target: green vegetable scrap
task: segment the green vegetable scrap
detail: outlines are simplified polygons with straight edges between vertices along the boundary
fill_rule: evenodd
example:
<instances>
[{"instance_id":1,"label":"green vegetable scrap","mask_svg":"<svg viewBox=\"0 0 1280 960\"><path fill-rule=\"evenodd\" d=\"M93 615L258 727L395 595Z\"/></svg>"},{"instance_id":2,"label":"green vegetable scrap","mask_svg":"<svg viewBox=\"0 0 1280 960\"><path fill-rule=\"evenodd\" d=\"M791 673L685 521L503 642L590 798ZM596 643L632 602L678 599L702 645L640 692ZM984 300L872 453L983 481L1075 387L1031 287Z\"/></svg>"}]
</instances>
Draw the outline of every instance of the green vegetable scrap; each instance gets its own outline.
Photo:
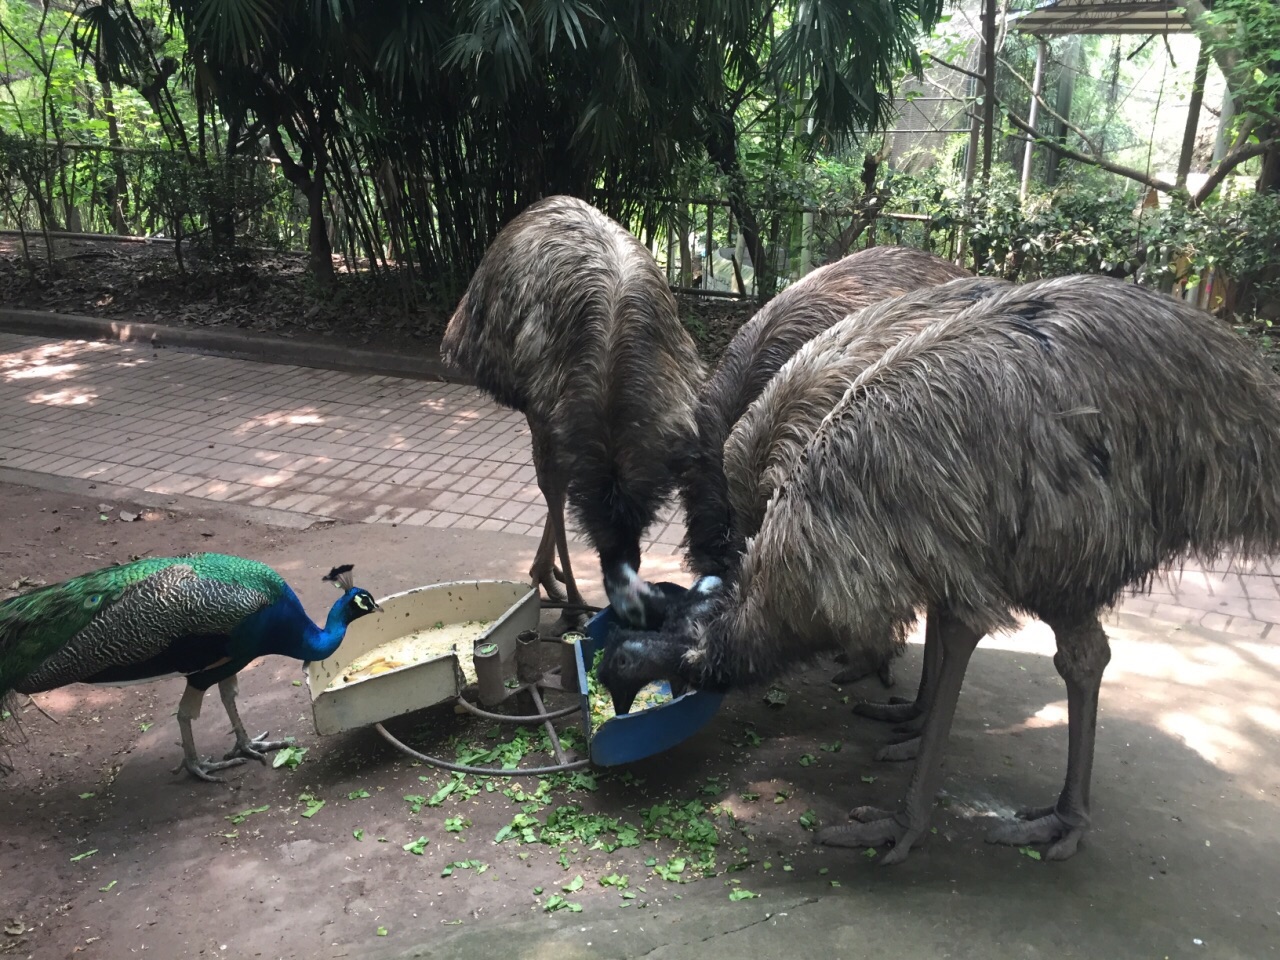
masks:
<instances>
[{"instance_id":1,"label":"green vegetable scrap","mask_svg":"<svg viewBox=\"0 0 1280 960\"><path fill-rule=\"evenodd\" d=\"M760 895L751 891L739 888L731 891L728 898L732 901L737 901L758 898Z\"/></svg>"},{"instance_id":2,"label":"green vegetable scrap","mask_svg":"<svg viewBox=\"0 0 1280 960\"><path fill-rule=\"evenodd\" d=\"M228 816L224 818L230 821L233 825L237 825L243 822L251 816L260 813L268 811L271 805L264 805L256 808L250 808Z\"/></svg>"},{"instance_id":3,"label":"green vegetable scrap","mask_svg":"<svg viewBox=\"0 0 1280 960\"><path fill-rule=\"evenodd\" d=\"M805 811L798 819L799 824L806 830L815 830L819 819L815 811L810 809Z\"/></svg>"},{"instance_id":4,"label":"green vegetable scrap","mask_svg":"<svg viewBox=\"0 0 1280 960\"><path fill-rule=\"evenodd\" d=\"M359 789L348 793L348 799L353 800L367 798L371 796L371 794L367 790Z\"/></svg>"},{"instance_id":5,"label":"green vegetable scrap","mask_svg":"<svg viewBox=\"0 0 1280 960\"><path fill-rule=\"evenodd\" d=\"M422 856L426 846L430 843L429 839L424 836L420 836L417 840L411 842L403 845L402 849L415 855Z\"/></svg>"},{"instance_id":6,"label":"green vegetable scrap","mask_svg":"<svg viewBox=\"0 0 1280 960\"><path fill-rule=\"evenodd\" d=\"M1039 862L1042 858L1041 853L1037 850L1028 846L1019 847L1019 853Z\"/></svg>"},{"instance_id":7,"label":"green vegetable scrap","mask_svg":"<svg viewBox=\"0 0 1280 960\"><path fill-rule=\"evenodd\" d=\"M574 913L578 913L582 912L582 905L570 902L565 898L559 895L551 895L547 900L543 907L545 912L554 912L560 910L567 910Z\"/></svg>"},{"instance_id":8,"label":"green vegetable scrap","mask_svg":"<svg viewBox=\"0 0 1280 960\"><path fill-rule=\"evenodd\" d=\"M306 803L307 807L301 814L302 818L310 819L325 806L326 801L318 798L308 793L304 793L299 798L300 802Z\"/></svg>"},{"instance_id":9,"label":"green vegetable scrap","mask_svg":"<svg viewBox=\"0 0 1280 960\"><path fill-rule=\"evenodd\" d=\"M488 871L489 865L478 860L474 859L460 861L455 861L445 866L442 870L441 877L450 877L456 869L473 869L478 875Z\"/></svg>"},{"instance_id":10,"label":"green vegetable scrap","mask_svg":"<svg viewBox=\"0 0 1280 960\"><path fill-rule=\"evenodd\" d=\"M310 748L287 746L276 753L272 763L273 768L287 767L292 770L297 768L303 761Z\"/></svg>"},{"instance_id":11,"label":"green vegetable scrap","mask_svg":"<svg viewBox=\"0 0 1280 960\"><path fill-rule=\"evenodd\" d=\"M78 862L92 856L98 852L98 848L94 848L83 853L70 857L71 862Z\"/></svg>"},{"instance_id":12,"label":"green vegetable scrap","mask_svg":"<svg viewBox=\"0 0 1280 960\"><path fill-rule=\"evenodd\" d=\"M99 888L100 892L108 892L116 886L118 882L117 880L113 880L104 886Z\"/></svg>"}]
</instances>

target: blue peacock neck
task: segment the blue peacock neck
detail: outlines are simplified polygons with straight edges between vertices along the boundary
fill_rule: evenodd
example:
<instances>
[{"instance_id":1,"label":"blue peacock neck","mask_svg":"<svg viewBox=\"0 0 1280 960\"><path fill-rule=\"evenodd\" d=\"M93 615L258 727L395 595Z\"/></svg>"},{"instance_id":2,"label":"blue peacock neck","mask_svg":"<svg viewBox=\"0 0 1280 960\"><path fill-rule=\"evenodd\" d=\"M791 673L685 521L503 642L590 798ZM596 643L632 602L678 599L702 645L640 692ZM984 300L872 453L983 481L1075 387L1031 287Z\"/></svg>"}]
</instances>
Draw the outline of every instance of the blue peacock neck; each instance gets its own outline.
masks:
<instances>
[{"instance_id":1,"label":"blue peacock neck","mask_svg":"<svg viewBox=\"0 0 1280 960\"><path fill-rule=\"evenodd\" d=\"M304 653L298 658L307 661L313 661L327 659L337 650L344 638L350 622L349 611L350 607L349 602L356 591L354 589L344 593L333 605L330 609L323 628L319 628L308 619L303 639Z\"/></svg>"}]
</instances>

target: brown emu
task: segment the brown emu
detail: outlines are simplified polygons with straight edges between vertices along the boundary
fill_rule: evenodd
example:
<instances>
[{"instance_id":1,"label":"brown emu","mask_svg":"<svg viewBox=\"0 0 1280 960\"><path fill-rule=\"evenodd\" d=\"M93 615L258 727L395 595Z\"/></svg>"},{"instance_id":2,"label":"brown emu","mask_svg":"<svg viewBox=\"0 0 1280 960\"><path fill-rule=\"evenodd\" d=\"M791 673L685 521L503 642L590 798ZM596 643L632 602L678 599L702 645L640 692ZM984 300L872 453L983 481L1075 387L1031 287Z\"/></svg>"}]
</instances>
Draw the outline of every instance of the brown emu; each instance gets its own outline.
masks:
<instances>
[{"instance_id":1,"label":"brown emu","mask_svg":"<svg viewBox=\"0 0 1280 960\"><path fill-rule=\"evenodd\" d=\"M855 823L823 829L819 840L852 847L894 843L884 862L899 862L927 834L932 802L941 779L940 764L968 659L984 634L1013 625L1018 610L1038 616L1052 627L1070 708L1066 782L1055 805L999 824L987 839L1009 844L1048 843L1051 860L1072 856L1089 825L1089 790L1100 680L1110 655L1100 610L1186 555L1268 556L1280 548L1280 384L1231 332L1198 310L1154 292L1101 277L1068 277L1012 288L902 340L863 372L824 421L770 503L735 584L700 583L699 602L656 634L618 630L609 643L600 673L623 709L645 679L676 674L696 687L723 689L768 680L831 645L834 626L874 638L903 629L926 609L930 643L942 652L914 773L901 811L854 810Z\"/></svg>"},{"instance_id":2,"label":"brown emu","mask_svg":"<svg viewBox=\"0 0 1280 960\"><path fill-rule=\"evenodd\" d=\"M890 246L861 251L815 270L776 296L739 329L698 396L695 413L698 429L697 450L682 481L681 492L687 527L686 546L689 565L697 575L727 576L739 566L741 541L749 533L734 535L736 518L731 513L722 450L731 430L779 370L810 338L866 306L923 287L970 275L948 261L916 249Z\"/></svg>"},{"instance_id":3,"label":"brown emu","mask_svg":"<svg viewBox=\"0 0 1280 960\"><path fill-rule=\"evenodd\" d=\"M724 470L733 525L730 535L730 553L741 558L748 539L759 531L769 499L781 485L813 435L856 378L897 342L933 323L973 306L979 300L1009 286L1004 280L971 277L924 288L883 302L842 319L807 342L787 361L735 425L724 445ZM876 672L887 687L892 685L892 661L903 649L900 636L891 632L879 638L851 637L843 640L845 668L833 679L839 684ZM926 662L916 701L896 700L890 704L859 703L854 711L883 720L914 720L924 708L928 682L934 672ZM889 745L877 755L879 759L900 760L914 756L915 739Z\"/></svg>"},{"instance_id":4,"label":"brown emu","mask_svg":"<svg viewBox=\"0 0 1280 960\"><path fill-rule=\"evenodd\" d=\"M570 604L582 603L571 569L564 523L565 500L600 557L609 601L625 619L637 625L660 622L661 596L639 579L640 537L675 486L679 470L694 445L694 394L705 375L692 340L677 318L675 301L659 268L644 247L620 226L582 200L555 195L530 206L502 230L486 253L446 330L441 349L445 361L471 374L498 402L524 413L529 423L538 482L548 506L547 524L529 575L557 600L554 560L558 549Z\"/></svg>"}]
</instances>

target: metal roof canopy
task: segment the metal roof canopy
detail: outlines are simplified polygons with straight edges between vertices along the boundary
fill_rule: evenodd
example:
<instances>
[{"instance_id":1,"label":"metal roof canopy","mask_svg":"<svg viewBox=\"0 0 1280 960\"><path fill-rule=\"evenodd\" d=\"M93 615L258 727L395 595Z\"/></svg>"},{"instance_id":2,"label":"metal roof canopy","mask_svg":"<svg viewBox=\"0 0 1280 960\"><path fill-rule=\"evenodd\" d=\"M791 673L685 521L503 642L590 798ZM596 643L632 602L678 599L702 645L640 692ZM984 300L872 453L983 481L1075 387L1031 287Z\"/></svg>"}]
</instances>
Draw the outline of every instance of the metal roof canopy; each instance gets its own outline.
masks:
<instances>
[{"instance_id":1,"label":"metal roof canopy","mask_svg":"<svg viewBox=\"0 0 1280 960\"><path fill-rule=\"evenodd\" d=\"M1190 32L1191 28L1177 0L1052 0L1038 8L1012 15L1008 19L1013 30L1045 37L1086 34L1118 35L1146 35Z\"/></svg>"}]
</instances>

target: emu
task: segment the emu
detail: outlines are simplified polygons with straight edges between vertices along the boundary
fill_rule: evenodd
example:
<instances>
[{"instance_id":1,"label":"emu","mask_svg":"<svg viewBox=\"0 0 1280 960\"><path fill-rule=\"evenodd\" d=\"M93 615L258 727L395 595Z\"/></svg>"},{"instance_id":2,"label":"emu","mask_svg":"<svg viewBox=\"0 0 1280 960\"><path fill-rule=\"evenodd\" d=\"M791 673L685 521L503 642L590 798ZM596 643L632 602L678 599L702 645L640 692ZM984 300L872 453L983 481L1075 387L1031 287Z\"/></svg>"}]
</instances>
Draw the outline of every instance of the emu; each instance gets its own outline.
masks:
<instances>
[{"instance_id":1,"label":"emu","mask_svg":"<svg viewBox=\"0 0 1280 960\"><path fill-rule=\"evenodd\" d=\"M1205 313L1155 292L1102 277L1065 277L1006 290L900 340L862 373L817 430L770 502L735 582L701 581L697 601L657 632L619 630L611 637L599 672L622 711L647 679L675 674L694 687L721 690L765 681L830 647L838 629L874 638L902 631L925 609L930 643L940 652L917 761L903 805L895 812L857 807L849 824L823 828L818 841L839 846L893 845L883 862L898 863L926 836L954 711L970 655L985 634L1014 626L1015 612L1034 614L1053 628L1057 649L1054 662L1068 689L1068 769L1057 803L998 824L986 839L1009 844L1047 843L1050 860L1073 856L1090 823L1090 784L1100 682L1111 651L1099 615L1128 588L1140 589L1182 557L1266 556L1280 549L1280 384L1239 339Z\"/></svg>"},{"instance_id":2,"label":"emu","mask_svg":"<svg viewBox=\"0 0 1280 960\"><path fill-rule=\"evenodd\" d=\"M736 512L730 496L724 448L731 432L783 366L812 338L870 305L916 289L970 275L945 259L916 249L890 246L860 251L810 273L774 298L737 332L699 395L695 413L698 425L697 448L680 488L686 521L686 561L696 575L732 576L740 563L744 540L758 529L758 520ZM850 682L876 672L885 686L892 686L892 653L883 659L853 658L842 652L836 658L847 665L833 678L836 683ZM791 410L793 414L816 413L818 420L826 411L815 407L807 411Z\"/></svg>"},{"instance_id":3,"label":"emu","mask_svg":"<svg viewBox=\"0 0 1280 960\"><path fill-rule=\"evenodd\" d=\"M872 306L839 321L807 342L786 362L736 424L722 447L729 508L733 519L729 552L739 558L746 552L748 538L759 532L768 502L823 421L857 377L898 341L1009 286L1002 279L970 277L923 288ZM885 686L892 686L892 662L904 650L899 636L888 634L880 638L849 638L841 642L846 651L838 656L848 665L832 679L837 683L850 682L877 672ZM915 721L924 708L927 685L935 667L926 661L915 701L894 698L889 704L857 703L854 711L880 720ZM876 759L901 760L914 757L915 737L882 748Z\"/></svg>"},{"instance_id":4,"label":"emu","mask_svg":"<svg viewBox=\"0 0 1280 960\"><path fill-rule=\"evenodd\" d=\"M573 578L564 523L565 500L600 557L608 600L623 619L638 626L661 623L663 596L639 578L640 538L675 487L677 476L695 443L694 399L705 373L692 340L679 321L674 299L658 266L637 239L589 204L571 197L552 196L530 206L502 230L486 252L446 330L441 349L445 362L469 373L497 402L524 413L530 427L537 480L549 508L543 536L529 574L551 599L560 600L554 563L557 550L570 606L584 603Z\"/></svg>"}]
</instances>

